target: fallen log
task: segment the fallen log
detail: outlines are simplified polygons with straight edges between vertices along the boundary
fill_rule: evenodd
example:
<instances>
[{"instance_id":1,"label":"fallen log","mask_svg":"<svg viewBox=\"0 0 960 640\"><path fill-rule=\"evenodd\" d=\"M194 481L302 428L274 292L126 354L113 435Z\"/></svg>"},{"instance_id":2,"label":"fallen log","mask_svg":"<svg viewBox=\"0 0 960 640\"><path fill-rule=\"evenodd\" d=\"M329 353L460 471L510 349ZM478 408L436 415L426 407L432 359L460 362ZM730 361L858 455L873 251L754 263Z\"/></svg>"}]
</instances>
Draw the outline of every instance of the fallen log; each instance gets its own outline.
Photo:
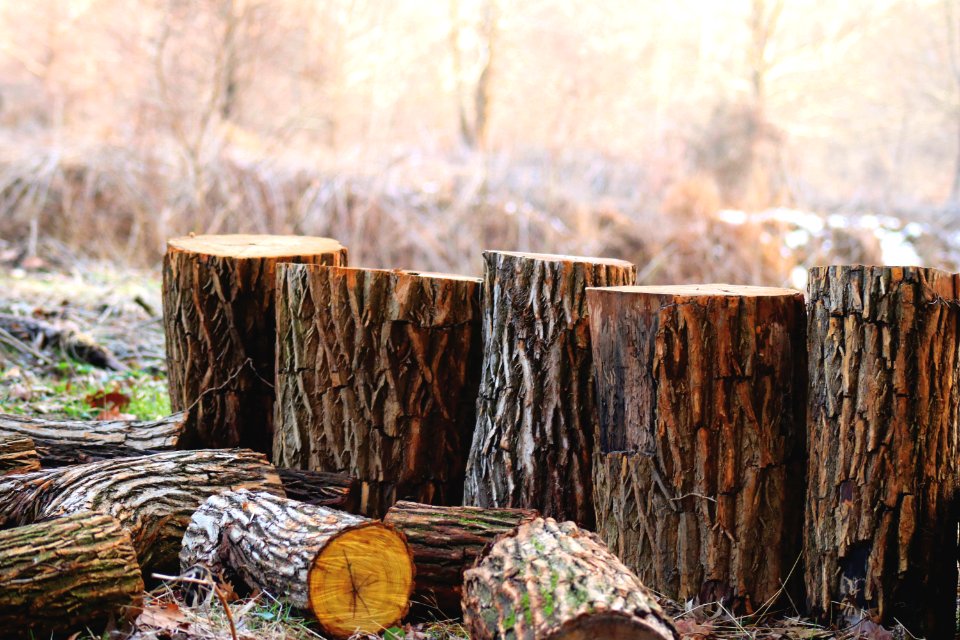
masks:
<instances>
[{"instance_id":1,"label":"fallen log","mask_svg":"<svg viewBox=\"0 0 960 640\"><path fill-rule=\"evenodd\" d=\"M437 504L460 504L463 494L463 475L474 422L479 364L479 279L453 275L293 264L279 266L277 301L277 406L274 462L282 466L348 473L362 481L362 513L380 517L398 498Z\"/></svg>"},{"instance_id":2,"label":"fallen log","mask_svg":"<svg viewBox=\"0 0 960 640\"><path fill-rule=\"evenodd\" d=\"M214 574L235 575L251 588L259 589L313 613L324 633L339 638L346 638L358 633L377 633L397 623L406 613L413 584L414 570L410 552L402 534L380 522L321 507L308 505L261 492L228 491L210 497L194 514L184 537L180 557L181 571L196 565L207 566Z\"/></svg>"},{"instance_id":3,"label":"fallen log","mask_svg":"<svg viewBox=\"0 0 960 640\"><path fill-rule=\"evenodd\" d=\"M69 420L49 420L40 418L0 413L0 435L18 435L32 437L41 463L44 467L56 467L90 462L103 459L141 455L146 452L156 452L178 448L185 421L185 414L179 413L158 420L146 421L102 420L85 421Z\"/></svg>"},{"instance_id":4,"label":"fallen log","mask_svg":"<svg viewBox=\"0 0 960 640\"><path fill-rule=\"evenodd\" d=\"M185 448L245 447L270 454L274 412L275 324L275 273L278 263L346 264L347 252L335 240L313 237L253 235L209 235L170 239L163 267L163 308L170 396L173 409L190 413L183 443Z\"/></svg>"},{"instance_id":5,"label":"fallen log","mask_svg":"<svg viewBox=\"0 0 960 640\"><path fill-rule=\"evenodd\" d=\"M486 251L483 290L483 359L476 428L466 470L464 504L486 507L516 507L537 509L545 515L591 527L594 521L591 472L595 417L593 373L586 288L632 284L636 276L635 267L625 261L564 256Z\"/></svg>"},{"instance_id":6,"label":"fallen log","mask_svg":"<svg viewBox=\"0 0 960 640\"><path fill-rule=\"evenodd\" d=\"M287 498L315 506L321 506L353 513L358 513L360 500L360 484L357 478L341 473L314 471L278 467L277 470Z\"/></svg>"},{"instance_id":7,"label":"fallen log","mask_svg":"<svg viewBox=\"0 0 960 640\"><path fill-rule=\"evenodd\" d=\"M401 501L392 506L383 520L404 534L411 549L416 567L416 579L413 603L418 612L434 616L438 613L450 618L460 618L464 571L472 566L482 551L500 535L511 531L521 524L531 521L539 515L533 509L488 509L473 507L444 507Z\"/></svg>"},{"instance_id":8,"label":"fallen log","mask_svg":"<svg viewBox=\"0 0 960 640\"><path fill-rule=\"evenodd\" d=\"M0 636L5 637L48 637L53 633L74 631L113 619L121 620L134 618L141 607L144 585L129 534L116 519L108 515L84 512L0 532Z\"/></svg>"},{"instance_id":9,"label":"fallen log","mask_svg":"<svg viewBox=\"0 0 960 640\"><path fill-rule=\"evenodd\" d=\"M31 438L24 436L14 436L0 434L0 476L32 472L40 469L40 461Z\"/></svg>"},{"instance_id":10,"label":"fallen log","mask_svg":"<svg viewBox=\"0 0 960 640\"><path fill-rule=\"evenodd\" d=\"M37 350L55 351L62 356L66 356L99 368L117 371L124 371L128 368L108 349L100 345L91 337L83 333L67 327L59 327L35 318L5 314L0 314L0 330L8 336L29 346L27 352L31 355L38 355Z\"/></svg>"},{"instance_id":11,"label":"fallen log","mask_svg":"<svg viewBox=\"0 0 960 640\"><path fill-rule=\"evenodd\" d=\"M473 640L492 640L497 638L556 639L588 640L595 638L658 640L680 640L671 618L662 611L654 597L633 573L616 558L595 535L579 528L572 522L558 523L552 519L537 518L499 539L473 568L466 572L463 602L464 622Z\"/></svg>"},{"instance_id":12,"label":"fallen log","mask_svg":"<svg viewBox=\"0 0 960 640\"><path fill-rule=\"evenodd\" d=\"M807 336L809 356L808 481L805 533L805 577L811 613L828 618L842 613L842 606L871 612L882 623L901 622L915 637L952 638L956 622L957 547L958 431L958 348L960 344L960 308L954 275L933 269L906 267L837 266L811 269L808 280L809 315Z\"/></svg>"},{"instance_id":13,"label":"fallen log","mask_svg":"<svg viewBox=\"0 0 960 640\"><path fill-rule=\"evenodd\" d=\"M226 489L249 488L284 495L276 472L263 455L244 450L205 450L169 452L138 457L109 460L0 478L0 527L23 525L79 511L93 511L113 515L129 532L144 571L169 569L176 564L181 539L192 514L207 497Z\"/></svg>"},{"instance_id":14,"label":"fallen log","mask_svg":"<svg viewBox=\"0 0 960 640\"><path fill-rule=\"evenodd\" d=\"M597 381L600 435L594 467L594 493L599 535L650 589L679 601L720 602L738 612L750 612L765 604L774 608L801 597L799 572L793 570L801 553L803 516L806 370L805 313L802 293L791 289L721 285L683 285L679 286L621 287L588 290Z\"/></svg>"}]
</instances>

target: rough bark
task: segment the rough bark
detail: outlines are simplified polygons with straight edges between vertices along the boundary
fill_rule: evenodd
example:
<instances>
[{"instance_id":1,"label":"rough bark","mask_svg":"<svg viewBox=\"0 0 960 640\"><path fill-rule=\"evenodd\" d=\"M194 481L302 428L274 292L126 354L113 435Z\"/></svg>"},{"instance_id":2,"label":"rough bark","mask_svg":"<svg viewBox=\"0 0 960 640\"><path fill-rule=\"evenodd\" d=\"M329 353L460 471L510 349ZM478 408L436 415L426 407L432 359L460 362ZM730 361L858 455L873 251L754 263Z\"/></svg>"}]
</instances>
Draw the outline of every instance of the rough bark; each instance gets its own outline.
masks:
<instances>
[{"instance_id":1,"label":"rough bark","mask_svg":"<svg viewBox=\"0 0 960 640\"><path fill-rule=\"evenodd\" d=\"M53 467L84 463L109 458L140 455L144 452L155 452L177 448L185 421L185 414L179 413L154 421L99 420L93 421L52 420L16 415L0 414L0 435L13 435L30 436L34 441L43 467Z\"/></svg>"},{"instance_id":2,"label":"rough bark","mask_svg":"<svg viewBox=\"0 0 960 640\"><path fill-rule=\"evenodd\" d=\"M435 616L439 613L450 618L460 618L464 571L472 566L486 546L492 543L498 536L538 517L536 510L522 509L488 509L473 507L445 507L402 501L391 507L383 521L404 534L411 548L416 568L416 581L413 603L420 612Z\"/></svg>"},{"instance_id":3,"label":"rough bark","mask_svg":"<svg viewBox=\"0 0 960 640\"><path fill-rule=\"evenodd\" d=\"M883 622L900 621L917 636L952 637L955 623L957 524L956 508L958 439L958 309L955 276L932 269L858 266L811 269L808 283L809 316L808 333L810 395L808 418L809 438L809 476L805 529L806 581L809 605L815 614L827 615L840 613L830 603L870 610Z\"/></svg>"},{"instance_id":4,"label":"rough bark","mask_svg":"<svg viewBox=\"0 0 960 640\"><path fill-rule=\"evenodd\" d=\"M402 534L380 522L259 492L227 491L209 498L194 515L184 537L180 558L182 571L200 563L215 572L239 577L247 586L265 591L313 613L326 634L343 639L359 632L376 633L397 623L407 611L413 585L414 569L410 551Z\"/></svg>"},{"instance_id":5,"label":"rough bark","mask_svg":"<svg viewBox=\"0 0 960 640\"><path fill-rule=\"evenodd\" d=\"M166 570L175 565L181 539L191 515L207 497L226 489L250 488L284 495L275 468L260 454L244 450L230 451L199 451L170 452L132 458L123 458L0 478L0 527L30 524L44 519L82 511L93 511L113 515L130 533L143 570Z\"/></svg>"},{"instance_id":6,"label":"rough bark","mask_svg":"<svg viewBox=\"0 0 960 640\"><path fill-rule=\"evenodd\" d=\"M632 284L636 278L634 265L617 260L484 251L485 266L483 304L483 359L476 425L466 473L464 503L486 507L511 507L534 508L551 517L570 519L590 528L594 520L591 472L595 417L593 375L586 287Z\"/></svg>"},{"instance_id":7,"label":"rough bark","mask_svg":"<svg viewBox=\"0 0 960 640\"><path fill-rule=\"evenodd\" d=\"M13 436L0 434L0 476L32 472L40 470L40 461L31 438L24 436Z\"/></svg>"},{"instance_id":8,"label":"rough bark","mask_svg":"<svg viewBox=\"0 0 960 640\"><path fill-rule=\"evenodd\" d=\"M107 515L85 512L0 532L0 633L4 637L45 637L57 632L77 631L109 619L130 619L136 616L142 604L144 585L130 537L117 520Z\"/></svg>"},{"instance_id":9,"label":"rough bark","mask_svg":"<svg viewBox=\"0 0 960 640\"><path fill-rule=\"evenodd\" d=\"M182 445L186 448L246 447L269 454L272 440L275 352L275 275L277 263L296 262L337 265L346 263L347 251L332 239L307 237L228 235L170 239L163 266L163 302L170 398L174 411L188 411L189 418Z\"/></svg>"},{"instance_id":10,"label":"rough bark","mask_svg":"<svg viewBox=\"0 0 960 640\"><path fill-rule=\"evenodd\" d=\"M479 279L451 275L284 264L279 268L278 313L277 413L274 460L278 465L348 473L362 482L361 512L380 517L398 498L438 504L458 504L462 498L464 469L474 421L479 357Z\"/></svg>"},{"instance_id":11,"label":"rough bark","mask_svg":"<svg viewBox=\"0 0 960 640\"><path fill-rule=\"evenodd\" d=\"M20 344L10 345L38 356L38 349L56 352L62 356L67 356L103 369L123 371L128 368L117 359L111 351L95 342L90 336L68 327L58 327L37 318L4 314L0 314L0 331L4 332Z\"/></svg>"},{"instance_id":12,"label":"rough bark","mask_svg":"<svg viewBox=\"0 0 960 640\"><path fill-rule=\"evenodd\" d=\"M538 518L501 537L466 575L463 600L464 622L473 640L512 638L530 640L563 638L581 640L595 638L661 640L680 640L672 622L637 577L611 553L596 535L581 529L571 522L558 523L552 519Z\"/></svg>"},{"instance_id":13,"label":"rough bark","mask_svg":"<svg viewBox=\"0 0 960 640\"><path fill-rule=\"evenodd\" d=\"M357 479L347 474L284 468L276 468L287 497L294 500L308 504L336 509L350 513L355 513L359 510L360 484Z\"/></svg>"},{"instance_id":14,"label":"rough bark","mask_svg":"<svg viewBox=\"0 0 960 640\"><path fill-rule=\"evenodd\" d=\"M763 604L786 604L799 587L804 482L805 376L805 314L802 294L795 290L721 285L613 288L588 290L598 387L600 430L594 484L598 531L613 551L652 589L676 600L720 601L748 613Z\"/></svg>"}]
</instances>

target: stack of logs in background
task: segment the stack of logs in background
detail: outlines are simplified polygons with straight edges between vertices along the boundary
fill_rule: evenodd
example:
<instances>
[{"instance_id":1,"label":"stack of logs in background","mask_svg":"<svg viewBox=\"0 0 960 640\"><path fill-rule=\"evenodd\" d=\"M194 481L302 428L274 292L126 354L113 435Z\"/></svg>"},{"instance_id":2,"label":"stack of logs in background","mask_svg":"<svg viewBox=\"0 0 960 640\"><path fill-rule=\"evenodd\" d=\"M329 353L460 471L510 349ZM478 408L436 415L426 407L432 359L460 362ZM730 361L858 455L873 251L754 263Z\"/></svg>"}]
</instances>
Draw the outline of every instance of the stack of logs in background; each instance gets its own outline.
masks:
<instances>
[{"instance_id":1,"label":"stack of logs in background","mask_svg":"<svg viewBox=\"0 0 960 640\"><path fill-rule=\"evenodd\" d=\"M115 579L66 577L91 603L62 614L62 629L94 618L137 611L142 571L203 567L278 596L312 613L331 637L384 628L406 617L462 616L473 637L676 637L676 632L645 587L676 601L721 602L739 612L795 611L831 621L863 610L885 623L900 621L916 634L944 638L955 627L959 345L958 277L934 269L860 266L811 269L807 301L794 290L724 285L635 286L636 268L621 260L485 251L483 277L348 267L346 249L330 239L268 236L199 236L172 240L164 264L164 310L171 400L177 415L154 423L83 423L0 417L0 525L16 528L0 532L0 582L25 561L3 549L79 531L68 551ZM0 624L27 604L0 592Z\"/></svg>"}]
</instances>

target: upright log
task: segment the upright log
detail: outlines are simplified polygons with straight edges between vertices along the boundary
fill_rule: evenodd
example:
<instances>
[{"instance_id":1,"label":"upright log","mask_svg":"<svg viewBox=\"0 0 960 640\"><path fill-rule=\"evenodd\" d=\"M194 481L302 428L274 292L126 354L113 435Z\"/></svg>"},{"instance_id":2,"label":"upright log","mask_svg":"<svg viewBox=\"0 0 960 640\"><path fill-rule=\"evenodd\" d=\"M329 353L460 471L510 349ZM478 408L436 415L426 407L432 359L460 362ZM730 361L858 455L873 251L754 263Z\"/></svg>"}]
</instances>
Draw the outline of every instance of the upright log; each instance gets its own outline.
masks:
<instances>
[{"instance_id":1,"label":"upright log","mask_svg":"<svg viewBox=\"0 0 960 640\"><path fill-rule=\"evenodd\" d=\"M170 398L174 411L188 411L189 420L182 444L184 448L246 447L269 454L272 441L275 352L275 275L277 264L287 262L346 265L347 251L334 240L314 237L229 235L184 237L169 241L163 269L163 302Z\"/></svg>"},{"instance_id":2,"label":"upright log","mask_svg":"<svg viewBox=\"0 0 960 640\"><path fill-rule=\"evenodd\" d=\"M536 510L522 509L488 509L473 507L434 506L402 501L390 508L383 520L404 534L411 548L416 568L416 581L413 603L418 612L436 617L438 613L451 618L460 618L463 578L464 571L471 567L484 549L500 535L508 533L517 527L538 517Z\"/></svg>"},{"instance_id":3,"label":"upright log","mask_svg":"<svg viewBox=\"0 0 960 640\"><path fill-rule=\"evenodd\" d=\"M243 490L226 492L210 497L193 516L183 541L180 558L182 571L200 563L218 574L237 575L249 587L262 590L314 614L326 634L344 639L358 633L377 633L397 623L407 611L414 573L410 552L402 534L380 522L263 493Z\"/></svg>"},{"instance_id":4,"label":"upright log","mask_svg":"<svg viewBox=\"0 0 960 640\"><path fill-rule=\"evenodd\" d=\"M206 450L171 452L132 458L122 458L0 478L0 527L30 524L44 519L82 511L92 511L113 515L130 533L144 571L175 566L181 539L192 514L207 497L226 489L249 488L284 495L275 468L260 454L245 450L229 451Z\"/></svg>"},{"instance_id":5,"label":"upright log","mask_svg":"<svg viewBox=\"0 0 960 640\"><path fill-rule=\"evenodd\" d=\"M116 519L108 515L84 512L0 532L0 635L5 638L48 637L52 634L79 631L112 618L119 620L134 618L141 607L144 585L129 534Z\"/></svg>"},{"instance_id":6,"label":"upright log","mask_svg":"<svg viewBox=\"0 0 960 640\"><path fill-rule=\"evenodd\" d=\"M832 602L869 610L884 622L901 621L914 635L935 638L954 637L957 571L958 398L958 293L954 276L937 270L907 267L838 266L811 269L808 282L809 317L808 332L810 396L808 417L809 441L808 489L805 531L806 581L809 604L814 613L827 616L839 612Z\"/></svg>"},{"instance_id":7,"label":"upright log","mask_svg":"<svg viewBox=\"0 0 960 640\"><path fill-rule=\"evenodd\" d=\"M552 519L537 518L500 538L473 569L467 570L463 599L464 621L473 640L492 640L502 638L522 638L528 640L589 640L601 638L615 640L680 640L670 618L662 611L654 597L633 573L606 548L596 535L580 529L572 522L558 523Z\"/></svg>"},{"instance_id":8,"label":"upright log","mask_svg":"<svg viewBox=\"0 0 960 640\"><path fill-rule=\"evenodd\" d=\"M611 548L651 589L677 600L721 601L748 612L800 587L799 575L804 484L805 370L805 315L802 293L786 289L718 285L596 288L588 291L599 399L600 443L595 462L595 498L599 534ZM795 582L781 589L794 568Z\"/></svg>"},{"instance_id":9,"label":"upright log","mask_svg":"<svg viewBox=\"0 0 960 640\"><path fill-rule=\"evenodd\" d=\"M564 256L485 251L483 307L483 360L476 426L467 467L464 503L485 507L530 507L556 519L571 519L590 528L594 520L591 490L591 458L595 426L594 389L586 288L633 284L636 267L624 261Z\"/></svg>"},{"instance_id":10,"label":"upright log","mask_svg":"<svg viewBox=\"0 0 960 640\"><path fill-rule=\"evenodd\" d=\"M0 476L32 472L40 469L40 460L37 454L33 440L25 436L0 434Z\"/></svg>"},{"instance_id":11,"label":"upright log","mask_svg":"<svg viewBox=\"0 0 960 640\"><path fill-rule=\"evenodd\" d=\"M180 413L149 421L105 420L80 421L76 420L54 420L10 414L0 414L0 436L28 436L33 439L41 464L45 467L53 467L84 463L107 458L141 455L145 452L153 452L177 449L185 422L185 414Z\"/></svg>"},{"instance_id":12,"label":"upright log","mask_svg":"<svg viewBox=\"0 0 960 640\"><path fill-rule=\"evenodd\" d=\"M276 432L273 457L277 465L346 473L362 481L361 512L380 517L397 499L453 505L461 501L466 457L472 432L479 357L479 279L451 275L291 264L280 266L277 312L278 347Z\"/></svg>"}]
</instances>

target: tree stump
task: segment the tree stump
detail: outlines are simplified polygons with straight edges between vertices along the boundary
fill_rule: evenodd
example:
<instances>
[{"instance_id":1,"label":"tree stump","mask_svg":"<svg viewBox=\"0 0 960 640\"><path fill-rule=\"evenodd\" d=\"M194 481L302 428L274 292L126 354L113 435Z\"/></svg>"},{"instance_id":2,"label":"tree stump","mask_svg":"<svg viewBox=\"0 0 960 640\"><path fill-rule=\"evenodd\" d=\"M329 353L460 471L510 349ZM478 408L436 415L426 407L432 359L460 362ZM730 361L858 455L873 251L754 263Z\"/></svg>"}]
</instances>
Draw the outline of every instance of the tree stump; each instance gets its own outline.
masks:
<instances>
[{"instance_id":1,"label":"tree stump","mask_svg":"<svg viewBox=\"0 0 960 640\"><path fill-rule=\"evenodd\" d=\"M450 618L461 617L461 603L464 571L472 566L482 551L500 535L511 531L520 525L538 517L536 510L522 509L486 509L474 507L442 507L402 501L390 508L383 521L404 534L411 549L416 567L416 581L414 593L414 603L421 613L427 613L435 617L438 612Z\"/></svg>"},{"instance_id":2,"label":"tree stump","mask_svg":"<svg viewBox=\"0 0 960 640\"><path fill-rule=\"evenodd\" d=\"M34 417L6 414L0 414L0 435L27 436L33 438L40 461L44 467L55 467L84 463L107 458L136 456L148 452L177 449L185 421L185 414L179 413L158 420L146 421L104 420L83 421L73 420L50 420Z\"/></svg>"},{"instance_id":3,"label":"tree stump","mask_svg":"<svg viewBox=\"0 0 960 640\"><path fill-rule=\"evenodd\" d=\"M398 499L453 505L462 499L464 469L474 421L479 357L479 279L452 275L305 265L282 265L279 270L278 313L277 409L274 460L277 465L346 473L361 480L361 513L378 518Z\"/></svg>"},{"instance_id":4,"label":"tree stump","mask_svg":"<svg viewBox=\"0 0 960 640\"><path fill-rule=\"evenodd\" d=\"M271 453L274 393L276 268L279 263L298 262L339 265L346 264L347 251L334 240L317 237L228 235L186 237L169 240L163 268L163 303L170 398L174 411L188 411L188 423L181 445L185 448L247 447L267 454Z\"/></svg>"},{"instance_id":5,"label":"tree stump","mask_svg":"<svg viewBox=\"0 0 960 640\"><path fill-rule=\"evenodd\" d=\"M616 554L652 589L679 601L723 602L745 612L777 599L792 569L799 587L804 469L805 398L806 386L805 313L802 293L787 289L717 285L597 288L588 291L597 377L600 430L594 486L599 534Z\"/></svg>"},{"instance_id":6,"label":"tree stump","mask_svg":"<svg viewBox=\"0 0 960 640\"><path fill-rule=\"evenodd\" d=\"M37 454L33 440L29 437L17 435L6 435L0 434L0 476L32 472L40 470L40 460Z\"/></svg>"},{"instance_id":7,"label":"tree stump","mask_svg":"<svg viewBox=\"0 0 960 640\"><path fill-rule=\"evenodd\" d=\"M141 608L144 585L129 534L117 520L107 515L88 513L71 515L26 526L0 531L0 633L5 637L48 637L52 633L76 631L96 623L104 623L109 619L133 619Z\"/></svg>"},{"instance_id":8,"label":"tree stump","mask_svg":"<svg viewBox=\"0 0 960 640\"><path fill-rule=\"evenodd\" d=\"M580 529L572 522L558 523L552 519L537 518L499 539L474 568L467 571L463 601L464 621L472 640L490 640L502 638L589 640L596 639L680 640L673 624L638 578L611 553L596 535Z\"/></svg>"},{"instance_id":9,"label":"tree stump","mask_svg":"<svg viewBox=\"0 0 960 640\"><path fill-rule=\"evenodd\" d=\"M273 496L267 493L244 491L228 491L209 498L194 515L184 537L180 558L182 571L199 563L214 571L238 576L249 587L263 590L313 614L326 634L344 639L358 633L377 633L397 623L407 611L414 578L412 559L403 535L381 522Z\"/></svg>"},{"instance_id":10,"label":"tree stump","mask_svg":"<svg viewBox=\"0 0 960 640\"><path fill-rule=\"evenodd\" d=\"M898 620L917 636L952 637L955 623L957 528L956 496L958 477L958 317L957 290L953 275L933 269L888 267L845 266L811 269L808 283L809 316L808 333L810 395L808 416L809 450L807 506L805 530L806 581L809 605L813 613L828 616L839 613L831 602L869 610L885 623Z\"/></svg>"},{"instance_id":11,"label":"tree stump","mask_svg":"<svg viewBox=\"0 0 960 640\"><path fill-rule=\"evenodd\" d=\"M30 524L44 519L82 511L92 511L113 515L130 534L144 571L165 570L175 566L181 539L192 514L208 496L229 489L249 488L284 495L275 468L260 454L245 450L229 451L204 450L171 452L139 457L108 460L20 475L0 477L0 527Z\"/></svg>"},{"instance_id":12,"label":"tree stump","mask_svg":"<svg viewBox=\"0 0 960 640\"><path fill-rule=\"evenodd\" d=\"M573 520L590 528L594 520L591 490L591 459L595 423L594 388L586 287L633 284L635 277L635 266L619 260L487 251L483 253L485 264L483 304L483 360L476 426L467 467L464 503L485 507L517 507L537 509L547 516Z\"/></svg>"}]
</instances>

